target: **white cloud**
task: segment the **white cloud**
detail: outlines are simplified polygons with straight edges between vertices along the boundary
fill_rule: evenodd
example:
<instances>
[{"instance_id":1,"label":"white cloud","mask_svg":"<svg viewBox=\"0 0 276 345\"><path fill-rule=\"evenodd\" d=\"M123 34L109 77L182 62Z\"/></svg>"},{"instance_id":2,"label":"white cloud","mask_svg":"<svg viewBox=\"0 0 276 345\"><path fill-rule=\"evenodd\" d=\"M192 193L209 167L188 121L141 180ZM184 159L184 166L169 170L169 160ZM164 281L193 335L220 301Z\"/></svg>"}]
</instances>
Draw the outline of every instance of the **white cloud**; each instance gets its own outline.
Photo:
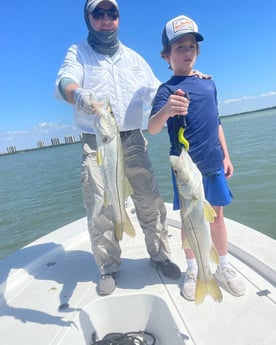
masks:
<instances>
[{"instance_id":1,"label":"white cloud","mask_svg":"<svg viewBox=\"0 0 276 345\"><path fill-rule=\"evenodd\" d=\"M58 124L50 122L43 122L45 123L41 123L37 125L37 128L52 129L58 130L61 129L66 128L70 128L71 126L64 124Z\"/></svg>"},{"instance_id":2,"label":"white cloud","mask_svg":"<svg viewBox=\"0 0 276 345\"><path fill-rule=\"evenodd\" d=\"M245 96L241 98L232 99L228 99L224 101L220 102L223 104L238 103L242 102L243 101L254 99L257 97L255 96Z\"/></svg>"},{"instance_id":3,"label":"white cloud","mask_svg":"<svg viewBox=\"0 0 276 345\"><path fill-rule=\"evenodd\" d=\"M51 138L59 138L60 143L64 143L64 137L73 135L78 141L80 133L74 126L66 124L61 124L50 122L42 122L31 128L23 130L19 130L0 132L0 152L7 152L7 146L16 146L17 150L32 148L36 148L39 141L44 141L45 145L51 145ZM271 91L255 96L245 96L233 99L231 98L225 100L219 101L219 111L221 115L228 115L250 111L275 106L276 104L276 91ZM147 121L146 117L145 121Z\"/></svg>"},{"instance_id":4,"label":"white cloud","mask_svg":"<svg viewBox=\"0 0 276 345\"><path fill-rule=\"evenodd\" d=\"M25 130L15 130L13 131L8 131L6 132L8 136L9 135L20 135L25 134L28 132Z\"/></svg>"},{"instance_id":5,"label":"white cloud","mask_svg":"<svg viewBox=\"0 0 276 345\"><path fill-rule=\"evenodd\" d=\"M36 131L37 133L44 134L49 134L52 132L58 133L60 131L68 130L69 132L71 131L73 127L65 124L60 124L49 122L45 122L39 124L30 130L33 132Z\"/></svg>"},{"instance_id":6,"label":"white cloud","mask_svg":"<svg viewBox=\"0 0 276 345\"><path fill-rule=\"evenodd\" d=\"M48 122L44 122L37 125L31 128L24 130L19 130L3 132L0 132L0 152L7 152L7 147L11 146L15 146L17 150L27 149L32 148L36 148L39 141L43 141L46 146L51 144L51 139L55 138L59 138L60 143L64 143L67 136L74 136L76 141L79 140L79 131L73 126L65 124L60 124Z\"/></svg>"},{"instance_id":7,"label":"white cloud","mask_svg":"<svg viewBox=\"0 0 276 345\"><path fill-rule=\"evenodd\" d=\"M271 92L266 93L259 95L262 97L266 97L275 96L276 94L276 92L271 91Z\"/></svg>"},{"instance_id":8,"label":"white cloud","mask_svg":"<svg viewBox=\"0 0 276 345\"><path fill-rule=\"evenodd\" d=\"M270 91L271 92L264 93L257 96L244 96L239 98L233 99L229 99L223 100L218 102L219 111L221 115L227 115L239 113L256 110L271 107L276 105L276 92Z\"/></svg>"}]
</instances>

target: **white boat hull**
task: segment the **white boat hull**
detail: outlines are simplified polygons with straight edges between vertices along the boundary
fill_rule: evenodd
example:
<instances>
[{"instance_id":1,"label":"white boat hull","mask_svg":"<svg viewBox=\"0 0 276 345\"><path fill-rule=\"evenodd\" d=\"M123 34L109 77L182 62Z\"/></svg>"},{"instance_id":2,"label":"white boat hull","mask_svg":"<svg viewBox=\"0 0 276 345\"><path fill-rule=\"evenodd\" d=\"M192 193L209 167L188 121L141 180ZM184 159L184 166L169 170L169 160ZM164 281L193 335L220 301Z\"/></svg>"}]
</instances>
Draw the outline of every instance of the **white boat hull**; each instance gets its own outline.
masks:
<instances>
[{"instance_id":1,"label":"white boat hull","mask_svg":"<svg viewBox=\"0 0 276 345\"><path fill-rule=\"evenodd\" d=\"M54 344L69 345L87 345L91 343L92 334L95 330L100 338L107 332L146 330L154 332L159 345L176 345L180 344L195 345L275 345L276 341L276 270L276 241L236 222L226 219L229 237L230 262L243 277L247 291L243 297L235 297L223 290L223 302L218 304L208 297L200 307L185 300L180 294L179 288L183 281L186 264L185 257L181 246L179 213L171 210L171 205L167 204L172 260L179 265L183 273L179 280L166 279L150 265L144 242L143 236L134 214L128 209L131 218L137 230L136 238L124 237L122 243L122 263L117 288L111 296L99 297L96 292L96 286L99 276L90 247L89 237L85 217L72 223L36 241L12 254L0 262L1 291L0 308L0 345L44 345Z\"/></svg>"}]
</instances>

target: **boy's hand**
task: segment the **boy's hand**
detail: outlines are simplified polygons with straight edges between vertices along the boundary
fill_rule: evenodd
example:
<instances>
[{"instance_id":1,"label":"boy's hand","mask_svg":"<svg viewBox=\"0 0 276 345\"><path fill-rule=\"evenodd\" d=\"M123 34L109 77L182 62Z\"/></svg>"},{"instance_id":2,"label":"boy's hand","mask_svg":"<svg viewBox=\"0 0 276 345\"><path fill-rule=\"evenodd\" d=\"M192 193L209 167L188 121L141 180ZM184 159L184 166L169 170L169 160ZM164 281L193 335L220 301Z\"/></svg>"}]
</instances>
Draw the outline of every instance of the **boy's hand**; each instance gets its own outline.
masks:
<instances>
[{"instance_id":1,"label":"boy's hand","mask_svg":"<svg viewBox=\"0 0 276 345\"><path fill-rule=\"evenodd\" d=\"M177 115L181 115L183 116L187 115L190 99L188 94L189 93L185 94L184 90L178 89L169 97L167 104L168 110L169 115L170 113L170 117L173 117Z\"/></svg>"}]
</instances>

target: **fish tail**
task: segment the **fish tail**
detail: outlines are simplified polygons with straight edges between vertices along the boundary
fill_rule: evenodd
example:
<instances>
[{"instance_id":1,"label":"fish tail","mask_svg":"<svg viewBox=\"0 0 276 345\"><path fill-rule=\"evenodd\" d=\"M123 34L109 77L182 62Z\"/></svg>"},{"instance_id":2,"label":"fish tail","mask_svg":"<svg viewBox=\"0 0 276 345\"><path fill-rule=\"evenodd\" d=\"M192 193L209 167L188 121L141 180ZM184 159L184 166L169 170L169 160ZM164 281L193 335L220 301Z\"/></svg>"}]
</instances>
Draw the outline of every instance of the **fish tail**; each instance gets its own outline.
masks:
<instances>
[{"instance_id":1,"label":"fish tail","mask_svg":"<svg viewBox=\"0 0 276 345\"><path fill-rule=\"evenodd\" d=\"M221 302L223 297L222 294L222 293L215 279L212 277L210 281L208 283L208 295L210 295L215 301L219 303Z\"/></svg>"},{"instance_id":2,"label":"fish tail","mask_svg":"<svg viewBox=\"0 0 276 345\"><path fill-rule=\"evenodd\" d=\"M124 230L127 235L131 237L135 237L136 233L135 234L135 230L132 223L129 218L128 214L126 212L126 219L123 226Z\"/></svg>"},{"instance_id":3,"label":"fish tail","mask_svg":"<svg viewBox=\"0 0 276 345\"><path fill-rule=\"evenodd\" d=\"M215 218L217 215L214 209L209 203L207 200L204 200L204 216L206 220L210 223L213 223Z\"/></svg>"},{"instance_id":4,"label":"fish tail","mask_svg":"<svg viewBox=\"0 0 276 345\"><path fill-rule=\"evenodd\" d=\"M195 304L198 305L202 304L207 294L207 288L206 283L205 281L197 280L196 286L195 299Z\"/></svg>"},{"instance_id":5,"label":"fish tail","mask_svg":"<svg viewBox=\"0 0 276 345\"><path fill-rule=\"evenodd\" d=\"M222 300L222 294L220 289L217 283L213 277L212 277L207 281L197 280L195 296L195 304L198 305L202 304L206 296L207 295L211 296L216 302L220 303Z\"/></svg>"},{"instance_id":6,"label":"fish tail","mask_svg":"<svg viewBox=\"0 0 276 345\"><path fill-rule=\"evenodd\" d=\"M131 221L127 213L125 211L124 218L125 220L122 222L115 222L114 229L114 236L117 241L122 240L123 236L123 232L125 232L128 236L133 237L136 235L135 230Z\"/></svg>"},{"instance_id":7,"label":"fish tail","mask_svg":"<svg viewBox=\"0 0 276 345\"><path fill-rule=\"evenodd\" d=\"M119 222L115 223L114 230L114 236L116 240L117 241L123 240L122 239L123 237L123 233L124 227L123 223L117 223Z\"/></svg>"},{"instance_id":8,"label":"fish tail","mask_svg":"<svg viewBox=\"0 0 276 345\"><path fill-rule=\"evenodd\" d=\"M125 199L126 201L129 196L134 194L133 189L127 177L125 179Z\"/></svg>"},{"instance_id":9,"label":"fish tail","mask_svg":"<svg viewBox=\"0 0 276 345\"><path fill-rule=\"evenodd\" d=\"M212 244L210 251L210 259L215 263L218 265L219 263L219 257L217 252L214 246Z\"/></svg>"}]
</instances>

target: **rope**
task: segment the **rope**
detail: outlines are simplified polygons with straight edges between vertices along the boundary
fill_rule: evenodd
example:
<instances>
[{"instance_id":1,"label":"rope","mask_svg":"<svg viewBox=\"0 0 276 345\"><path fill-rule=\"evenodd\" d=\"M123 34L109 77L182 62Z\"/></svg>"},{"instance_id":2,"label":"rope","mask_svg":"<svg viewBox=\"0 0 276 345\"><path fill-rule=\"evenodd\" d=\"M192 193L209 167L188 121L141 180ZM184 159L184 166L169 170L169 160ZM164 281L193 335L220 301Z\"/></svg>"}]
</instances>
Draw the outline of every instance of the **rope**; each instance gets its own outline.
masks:
<instances>
[{"instance_id":1,"label":"rope","mask_svg":"<svg viewBox=\"0 0 276 345\"><path fill-rule=\"evenodd\" d=\"M138 331L138 332L116 333L110 333L104 336L105 337L101 340L96 340L96 333L92 333L92 341L91 345L155 345L156 343L156 339L153 334L150 333L145 331ZM140 338L142 337L143 339Z\"/></svg>"}]
</instances>

